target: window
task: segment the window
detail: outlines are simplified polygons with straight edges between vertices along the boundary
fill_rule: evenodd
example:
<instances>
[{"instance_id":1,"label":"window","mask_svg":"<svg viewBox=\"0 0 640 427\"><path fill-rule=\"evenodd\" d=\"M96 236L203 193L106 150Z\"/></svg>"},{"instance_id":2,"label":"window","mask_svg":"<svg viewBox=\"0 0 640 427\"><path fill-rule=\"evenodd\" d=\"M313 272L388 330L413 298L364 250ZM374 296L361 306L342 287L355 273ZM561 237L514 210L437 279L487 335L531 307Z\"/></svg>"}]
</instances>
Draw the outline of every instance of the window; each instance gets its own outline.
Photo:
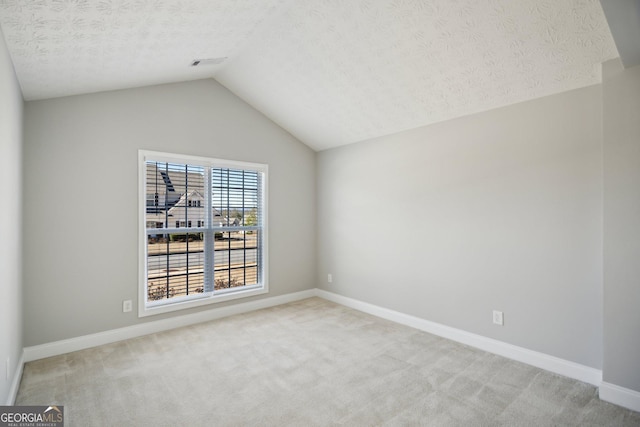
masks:
<instances>
[{"instance_id":1,"label":"window","mask_svg":"<svg viewBox=\"0 0 640 427\"><path fill-rule=\"evenodd\" d=\"M268 292L267 267L267 232L266 211L267 165L143 151L139 151L140 213L140 272L139 315L144 316ZM194 222L198 228L191 228Z\"/></svg>"}]
</instances>

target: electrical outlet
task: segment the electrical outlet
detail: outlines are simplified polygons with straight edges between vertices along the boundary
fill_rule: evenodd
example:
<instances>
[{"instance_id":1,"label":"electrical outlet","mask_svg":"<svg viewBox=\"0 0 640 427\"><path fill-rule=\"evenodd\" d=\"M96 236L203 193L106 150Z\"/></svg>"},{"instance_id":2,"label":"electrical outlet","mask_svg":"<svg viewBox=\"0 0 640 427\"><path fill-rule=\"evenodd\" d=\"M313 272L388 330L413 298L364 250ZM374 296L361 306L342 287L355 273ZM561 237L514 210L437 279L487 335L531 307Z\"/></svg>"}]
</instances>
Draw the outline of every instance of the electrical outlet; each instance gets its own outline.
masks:
<instances>
[{"instance_id":1,"label":"electrical outlet","mask_svg":"<svg viewBox=\"0 0 640 427\"><path fill-rule=\"evenodd\" d=\"M497 325L501 325L501 327L504 323L504 319L503 312L501 311L494 310L493 313L493 323Z\"/></svg>"},{"instance_id":2,"label":"electrical outlet","mask_svg":"<svg viewBox=\"0 0 640 427\"><path fill-rule=\"evenodd\" d=\"M132 310L132 300L124 300L122 306L123 313L124 312L131 312Z\"/></svg>"},{"instance_id":3,"label":"electrical outlet","mask_svg":"<svg viewBox=\"0 0 640 427\"><path fill-rule=\"evenodd\" d=\"M327 279L328 283L332 283L332 274L331 275L329 272L328 277Z\"/></svg>"}]
</instances>

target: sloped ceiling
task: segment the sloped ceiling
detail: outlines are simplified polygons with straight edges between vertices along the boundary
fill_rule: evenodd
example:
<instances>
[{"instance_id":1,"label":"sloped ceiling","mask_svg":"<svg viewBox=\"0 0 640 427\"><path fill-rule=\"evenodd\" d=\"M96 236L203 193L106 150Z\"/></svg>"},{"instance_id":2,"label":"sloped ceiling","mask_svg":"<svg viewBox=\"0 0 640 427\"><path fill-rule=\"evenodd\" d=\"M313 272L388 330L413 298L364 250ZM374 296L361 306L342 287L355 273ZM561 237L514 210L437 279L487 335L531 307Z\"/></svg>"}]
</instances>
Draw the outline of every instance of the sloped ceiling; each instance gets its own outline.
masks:
<instances>
[{"instance_id":1,"label":"sloped ceiling","mask_svg":"<svg viewBox=\"0 0 640 427\"><path fill-rule=\"evenodd\" d=\"M0 23L26 100L30 100L212 77L316 150L331 148L600 82L600 63L619 56L598 0L123 0L0 0ZM189 66L193 58L227 58L220 65Z\"/></svg>"}]
</instances>

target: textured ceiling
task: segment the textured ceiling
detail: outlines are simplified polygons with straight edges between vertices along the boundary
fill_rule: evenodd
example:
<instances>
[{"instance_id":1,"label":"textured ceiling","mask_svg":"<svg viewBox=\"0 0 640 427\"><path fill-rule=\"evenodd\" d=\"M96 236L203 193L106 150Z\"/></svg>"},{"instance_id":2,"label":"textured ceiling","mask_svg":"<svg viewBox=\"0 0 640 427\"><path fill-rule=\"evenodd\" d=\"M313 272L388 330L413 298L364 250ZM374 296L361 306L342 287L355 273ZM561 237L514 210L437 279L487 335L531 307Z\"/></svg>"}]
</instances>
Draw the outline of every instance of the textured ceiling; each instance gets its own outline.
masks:
<instances>
[{"instance_id":1,"label":"textured ceiling","mask_svg":"<svg viewBox=\"0 0 640 427\"><path fill-rule=\"evenodd\" d=\"M619 56L598 0L114 0L0 0L0 23L18 75L25 99L38 99L107 90L212 77L316 150L347 144L600 82L600 63ZM228 57L221 65L190 67L191 59Z\"/></svg>"},{"instance_id":2,"label":"textured ceiling","mask_svg":"<svg viewBox=\"0 0 640 427\"><path fill-rule=\"evenodd\" d=\"M26 100L31 100L211 77L220 66L190 67L191 62L197 58L233 57L246 40L288 0L37 0L0 0L0 23Z\"/></svg>"}]
</instances>

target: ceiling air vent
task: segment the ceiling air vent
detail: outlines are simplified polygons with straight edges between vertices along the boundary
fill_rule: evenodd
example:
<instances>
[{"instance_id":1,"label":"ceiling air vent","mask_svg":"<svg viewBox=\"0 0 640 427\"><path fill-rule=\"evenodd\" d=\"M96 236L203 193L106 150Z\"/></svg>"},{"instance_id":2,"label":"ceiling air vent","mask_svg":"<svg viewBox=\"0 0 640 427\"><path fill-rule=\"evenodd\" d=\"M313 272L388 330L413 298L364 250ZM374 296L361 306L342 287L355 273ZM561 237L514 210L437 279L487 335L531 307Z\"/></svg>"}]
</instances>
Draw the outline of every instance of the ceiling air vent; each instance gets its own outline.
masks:
<instances>
[{"instance_id":1,"label":"ceiling air vent","mask_svg":"<svg viewBox=\"0 0 640 427\"><path fill-rule=\"evenodd\" d=\"M217 58L195 59L191 62L191 66L195 67L196 66L212 65L216 65L220 64L225 61L228 57L217 57Z\"/></svg>"}]
</instances>

